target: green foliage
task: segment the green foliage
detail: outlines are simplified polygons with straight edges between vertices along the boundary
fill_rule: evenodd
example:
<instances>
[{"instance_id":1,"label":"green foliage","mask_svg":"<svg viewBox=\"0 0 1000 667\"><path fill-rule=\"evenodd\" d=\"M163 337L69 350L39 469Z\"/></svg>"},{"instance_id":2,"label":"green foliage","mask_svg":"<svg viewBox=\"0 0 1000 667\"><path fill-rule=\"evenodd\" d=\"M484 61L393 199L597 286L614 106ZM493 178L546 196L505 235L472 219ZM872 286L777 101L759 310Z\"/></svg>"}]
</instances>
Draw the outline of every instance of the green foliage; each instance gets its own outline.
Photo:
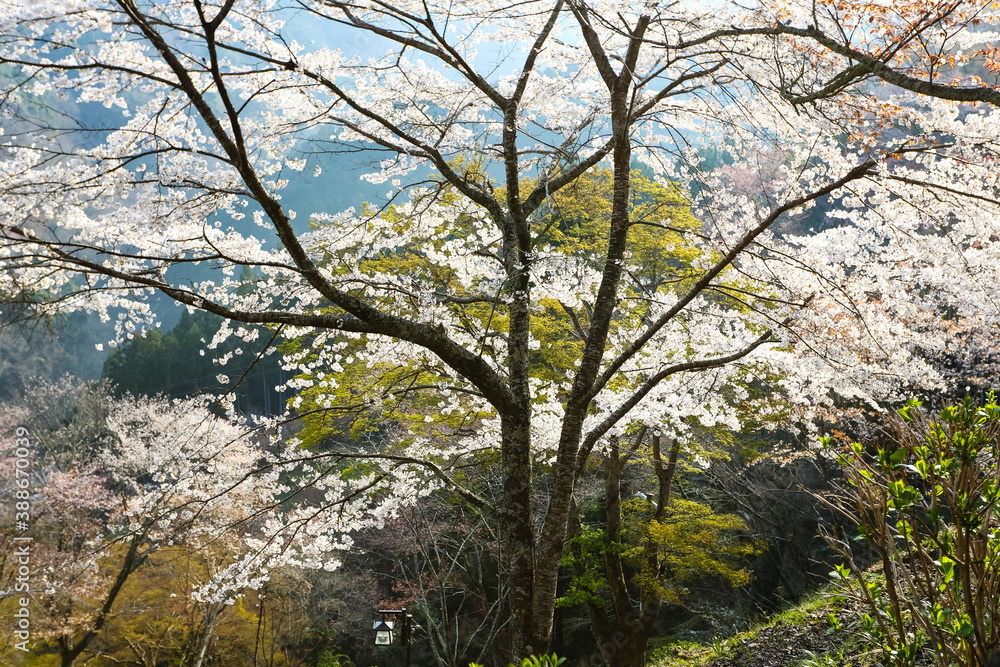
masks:
<instances>
[{"instance_id":1,"label":"green foliage","mask_svg":"<svg viewBox=\"0 0 1000 667\"><path fill-rule=\"evenodd\" d=\"M890 424L891 442L872 453L856 443L837 457L849 483L831 504L855 520L865 540L881 558L883 580L866 577L855 564L847 542L828 535L827 540L846 560L833 574L869 610L862 622L866 634L879 643L891 665L913 665L920 649L929 639L940 664L985 664L988 651L1000 641L1000 522L997 517L1000 446L1000 407L992 393L982 407L969 398L929 416L918 401L911 401Z\"/></svg>"},{"instance_id":2,"label":"green foliage","mask_svg":"<svg viewBox=\"0 0 1000 667\"><path fill-rule=\"evenodd\" d=\"M621 554L627 547L620 542L609 539L605 531L587 526L583 526L577 535L569 540L559 565L569 568L573 576L566 593L556 601L556 607L569 607L590 603L603 604L602 592L605 588L606 575L603 557L611 550Z\"/></svg>"},{"instance_id":3,"label":"green foliage","mask_svg":"<svg viewBox=\"0 0 1000 667\"><path fill-rule=\"evenodd\" d=\"M639 499L631 499L622 503L623 527L618 539L609 539L605 531L585 526L569 543L561 563L575 573L565 595L556 602L563 607L592 602L603 604L602 592L605 588L604 556L613 551L636 569L635 581L644 591L653 592L672 604L681 604L688 592L687 584L708 577L716 577L733 586L745 585L749 580L749 572L739 566L749 557L761 552L762 544L745 538L746 524L739 516L732 514L718 514L707 504L681 499L672 500L667 517L661 523L652 519L652 503ZM646 543L657 545L662 572L646 572L643 568Z\"/></svg>"},{"instance_id":4,"label":"green foliage","mask_svg":"<svg viewBox=\"0 0 1000 667\"><path fill-rule=\"evenodd\" d=\"M803 648L803 652L808 656L797 663L797 667L838 667L844 664L844 657L843 652L836 656L828 654L818 654Z\"/></svg>"},{"instance_id":5,"label":"green foliage","mask_svg":"<svg viewBox=\"0 0 1000 667\"><path fill-rule=\"evenodd\" d=\"M711 654L713 658L721 659L727 656L728 652L728 648L725 641L717 637L712 640Z\"/></svg>"},{"instance_id":6,"label":"green foliage","mask_svg":"<svg viewBox=\"0 0 1000 667\"><path fill-rule=\"evenodd\" d=\"M842 629L840 618L834 613L832 612L827 615L827 622L829 627L828 632L831 633L836 632Z\"/></svg>"},{"instance_id":7,"label":"green foliage","mask_svg":"<svg viewBox=\"0 0 1000 667\"><path fill-rule=\"evenodd\" d=\"M566 663L566 658L558 658L555 652L551 655L533 656L525 658L517 665L510 663L507 667L558 667ZM475 663L470 663L469 667L483 667Z\"/></svg>"},{"instance_id":8,"label":"green foliage","mask_svg":"<svg viewBox=\"0 0 1000 667\"><path fill-rule=\"evenodd\" d=\"M629 217L634 222L630 235L630 260L636 267L634 274L647 290L656 291L669 282L686 278L685 270L700 254L699 250L685 242L682 232L699 230L701 225L691 212L689 204L677 186L659 183L638 170L631 173L632 188ZM547 225L537 238L536 245L548 244L590 262L597 268L601 267L609 233L613 186L613 174L609 168L596 168L552 195L548 206L540 213L547 218ZM668 221L665 226L658 221Z\"/></svg>"},{"instance_id":9,"label":"green foliage","mask_svg":"<svg viewBox=\"0 0 1000 667\"><path fill-rule=\"evenodd\" d=\"M349 667L353 664L347 656L340 654L335 654L328 650L320 655L315 666L316 667Z\"/></svg>"},{"instance_id":10,"label":"green foliage","mask_svg":"<svg viewBox=\"0 0 1000 667\"><path fill-rule=\"evenodd\" d=\"M212 368L211 358L198 354L217 329L222 320L203 311L196 311L193 315L184 310L178 323L168 334L156 329L146 332L145 336L137 336L127 344L114 350L104 364L103 377L112 380L120 391L126 391L136 395L153 395L161 393L171 396L189 395L203 390L219 388L215 376L219 371Z\"/></svg>"},{"instance_id":11,"label":"green foliage","mask_svg":"<svg viewBox=\"0 0 1000 667\"><path fill-rule=\"evenodd\" d=\"M663 598L679 605L683 598L681 585L709 576L717 577L732 586L741 586L749 583L749 572L739 567L746 559L761 552L763 548L761 544L743 537L747 527L742 518L733 514L717 514L709 505L681 499L672 500L670 514L663 522L651 521L646 528L647 538L659 547L661 562L672 575L672 585L663 588L655 573L644 573L646 586L661 585L660 593ZM638 548L633 548L626 556L638 556Z\"/></svg>"}]
</instances>

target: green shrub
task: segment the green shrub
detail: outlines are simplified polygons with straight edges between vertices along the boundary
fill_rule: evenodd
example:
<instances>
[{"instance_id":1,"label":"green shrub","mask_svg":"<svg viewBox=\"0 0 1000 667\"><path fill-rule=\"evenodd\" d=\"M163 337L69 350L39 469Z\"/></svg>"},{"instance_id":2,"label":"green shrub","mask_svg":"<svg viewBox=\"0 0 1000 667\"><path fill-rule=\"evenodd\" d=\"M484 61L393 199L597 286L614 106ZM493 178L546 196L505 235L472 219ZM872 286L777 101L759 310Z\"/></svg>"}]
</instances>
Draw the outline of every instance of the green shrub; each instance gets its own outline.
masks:
<instances>
[{"instance_id":1,"label":"green shrub","mask_svg":"<svg viewBox=\"0 0 1000 667\"><path fill-rule=\"evenodd\" d=\"M334 655L331 651L327 650L320 655L315 667L351 667L352 663L348 657L343 655Z\"/></svg>"},{"instance_id":2,"label":"green shrub","mask_svg":"<svg viewBox=\"0 0 1000 667\"><path fill-rule=\"evenodd\" d=\"M860 571L853 557L849 536L825 533L826 542L845 559L833 574L843 582L846 592L868 608L863 623L865 632L882 646L890 665L913 665L920 648L929 643L939 665L985 666L990 649L1000 644L1000 533L997 516L1000 445L1000 409L992 392L982 407L969 398L929 416L918 401L912 401L887 423L890 445L869 451L856 442L837 457L848 482L839 493L825 496L826 502L857 525L865 542L873 548L881 563L884 581ZM829 450L831 442L826 438L823 445Z\"/></svg>"},{"instance_id":3,"label":"green shrub","mask_svg":"<svg viewBox=\"0 0 1000 667\"><path fill-rule=\"evenodd\" d=\"M541 656L532 656L523 659L519 666L510 662L509 667L558 667L566 662L566 658L559 658L554 653L550 656L545 655ZM470 663L470 667L483 667L475 663Z\"/></svg>"}]
</instances>

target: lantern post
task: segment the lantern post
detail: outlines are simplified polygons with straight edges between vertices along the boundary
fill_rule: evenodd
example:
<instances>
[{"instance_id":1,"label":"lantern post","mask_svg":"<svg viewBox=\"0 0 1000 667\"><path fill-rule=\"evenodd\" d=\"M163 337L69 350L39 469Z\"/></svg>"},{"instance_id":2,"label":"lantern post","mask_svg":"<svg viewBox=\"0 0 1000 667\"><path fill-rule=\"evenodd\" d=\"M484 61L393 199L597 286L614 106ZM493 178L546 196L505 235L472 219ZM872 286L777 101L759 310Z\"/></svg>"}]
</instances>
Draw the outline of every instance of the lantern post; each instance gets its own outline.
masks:
<instances>
[{"instance_id":1,"label":"lantern post","mask_svg":"<svg viewBox=\"0 0 1000 667\"><path fill-rule=\"evenodd\" d=\"M379 609L380 619L375 621L373 625L376 646L387 646L392 644L395 638L394 633L397 623L396 618L398 618L399 638L405 649L405 667L410 667L412 630L413 626L411 613L410 615L405 607L400 610L389 610Z\"/></svg>"}]
</instances>

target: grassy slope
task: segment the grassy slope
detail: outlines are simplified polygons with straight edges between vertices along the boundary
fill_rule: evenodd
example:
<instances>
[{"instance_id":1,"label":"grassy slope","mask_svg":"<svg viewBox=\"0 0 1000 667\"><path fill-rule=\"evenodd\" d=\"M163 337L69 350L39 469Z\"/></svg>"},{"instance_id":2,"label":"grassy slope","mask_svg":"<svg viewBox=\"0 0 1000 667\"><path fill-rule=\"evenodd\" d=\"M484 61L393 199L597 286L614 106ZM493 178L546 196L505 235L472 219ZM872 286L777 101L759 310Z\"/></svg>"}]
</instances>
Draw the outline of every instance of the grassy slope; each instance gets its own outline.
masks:
<instances>
[{"instance_id":1,"label":"grassy slope","mask_svg":"<svg viewBox=\"0 0 1000 667\"><path fill-rule=\"evenodd\" d=\"M880 651L859 641L857 634L861 612L848 606L842 598L835 597L827 590L780 614L758 627L724 640L717 640L710 645L687 643L674 644L656 652L648 662L648 667L819 667L823 666L870 667L880 664Z\"/></svg>"}]
</instances>

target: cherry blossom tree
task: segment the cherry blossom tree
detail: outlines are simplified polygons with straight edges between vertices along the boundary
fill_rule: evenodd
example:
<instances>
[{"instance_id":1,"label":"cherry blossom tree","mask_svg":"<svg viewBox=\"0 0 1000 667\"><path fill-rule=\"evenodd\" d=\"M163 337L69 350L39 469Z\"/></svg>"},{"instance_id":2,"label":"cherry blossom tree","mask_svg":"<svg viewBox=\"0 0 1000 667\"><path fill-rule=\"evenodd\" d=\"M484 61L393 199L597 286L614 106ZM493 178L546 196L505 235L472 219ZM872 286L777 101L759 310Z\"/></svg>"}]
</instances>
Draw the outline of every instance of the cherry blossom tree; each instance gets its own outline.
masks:
<instances>
[{"instance_id":1,"label":"cherry blossom tree","mask_svg":"<svg viewBox=\"0 0 1000 667\"><path fill-rule=\"evenodd\" d=\"M966 89L938 82L941 60L978 53L992 67L991 33L972 31L973 22L993 20L993 7L969 2L767 3L748 9L695 3L472 3L240 0L136 3L132 0L79 0L69 4L17 0L0 10L4 160L0 164L0 294L38 314L76 307L116 319L119 342L141 334L156 321L151 298L156 293L226 318L210 348L232 335L254 338L260 325L298 345L285 362L300 374L292 389L316 388L315 410L389 412L400 431L395 444L354 466L360 448L284 457L268 470L291 466L329 501L294 518L261 523L261 534L332 519L338 532L381 523L399 507L443 484L498 520L508 572L513 655L544 651L550 639L558 569L577 483L596 447L645 426L683 444L693 427L740 426L735 404L748 400L747 384L771 379L803 421L840 398L878 403L902 387L937 387L946 379L932 361L964 332L996 324L997 125L992 106L960 107L947 100L993 102L996 92L985 83ZM610 201L599 241L585 254L556 209L556 196L599 166L611 171ZM384 201L328 211L329 154L357 152L377 162L365 177L389 191ZM685 197L701 228L677 226L673 209L643 210L632 196L636 163ZM474 460L497 463L503 486L498 502L481 497L456 472ZM821 202L837 222L812 236L782 237L771 229ZM642 234L679 235L673 249L694 255L680 266L667 254L655 272L639 261ZM285 549L287 540L262 537L244 564ZM874 76L906 90L886 93L858 86ZM549 493L546 507L535 507L531 497L540 474ZM296 558L314 564L333 543L323 542ZM353 404L340 403L341 381L356 383Z\"/></svg>"},{"instance_id":2,"label":"cherry blossom tree","mask_svg":"<svg viewBox=\"0 0 1000 667\"><path fill-rule=\"evenodd\" d=\"M39 390L38 406L51 405L51 394L76 394L78 412L91 412L102 424L94 428L75 429L55 419L50 432L19 427L16 434L31 434L30 458L35 479L32 484L31 519L26 528L9 521L5 537L26 533L31 541L32 569L30 598L37 609L32 618L35 639L56 650L63 665L69 665L86 652L94 652L98 637L113 616L127 584L138 571L167 553L200 555L205 564L203 576L188 583L193 596L206 613L206 629L193 641L189 664L201 664L214 637L213 625L235 598L267 577L265 573L289 561L316 567L338 547L304 509L301 514L281 512L279 505L285 486L277 481L275 469L259 441L246 437L241 427L216 416L196 402L126 398L113 400L104 392L104 405L87 405L100 391L69 384L69 388L45 387ZM50 437L69 437L74 433L100 437L97 442L66 442L59 449L78 453L77 466L67 468L65 457L44 442ZM13 470L16 452L12 428L5 429L1 465ZM27 424L31 409L3 409ZM14 574L1 572L5 585ZM7 538L6 547L17 543Z\"/></svg>"}]
</instances>

